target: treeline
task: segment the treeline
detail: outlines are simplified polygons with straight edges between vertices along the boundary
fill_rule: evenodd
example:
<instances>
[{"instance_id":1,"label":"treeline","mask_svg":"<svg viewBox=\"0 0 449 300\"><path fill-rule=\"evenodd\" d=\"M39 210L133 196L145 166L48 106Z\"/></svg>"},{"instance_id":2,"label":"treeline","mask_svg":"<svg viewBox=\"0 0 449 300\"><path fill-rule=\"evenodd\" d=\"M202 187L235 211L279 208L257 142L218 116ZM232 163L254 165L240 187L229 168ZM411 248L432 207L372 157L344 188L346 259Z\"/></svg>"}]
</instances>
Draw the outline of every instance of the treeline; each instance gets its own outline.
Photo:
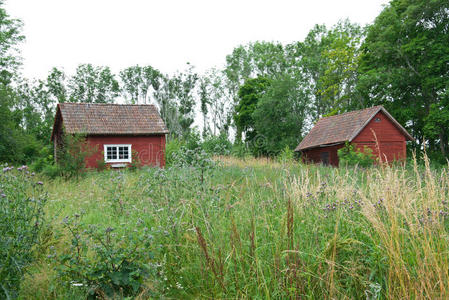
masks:
<instances>
[{"instance_id":1,"label":"treeline","mask_svg":"<svg viewBox=\"0 0 449 300\"><path fill-rule=\"evenodd\" d=\"M443 160L449 155L449 3L445 1L392 0L370 26L362 27L345 19L329 29L323 25L315 25L303 41L286 44L259 41L239 46L229 54L223 67L211 69L199 75L189 63L184 69L174 74L166 74L150 66L132 66L114 74L108 66L79 65L72 76L57 68L52 69L45 80L31 80L23 78L18 70L21 62L18 47L23 39L21 22L10 18L0 2L0 113L0 162L27 162L51 152L40 150L49 147L55 107L58 102L129 103L153 103L157 105L171 133L171 137L186 140L199 134L193 127L195 118L201 118L201 135L205 138L213 136L229 139L235 138L235 143L245 145L254 155L277 155L282 149L295 147L310 128L320 117L381 104L416 138L416 143L410 148L427 150L430 155Z\"/></svg>"}]
</instances>

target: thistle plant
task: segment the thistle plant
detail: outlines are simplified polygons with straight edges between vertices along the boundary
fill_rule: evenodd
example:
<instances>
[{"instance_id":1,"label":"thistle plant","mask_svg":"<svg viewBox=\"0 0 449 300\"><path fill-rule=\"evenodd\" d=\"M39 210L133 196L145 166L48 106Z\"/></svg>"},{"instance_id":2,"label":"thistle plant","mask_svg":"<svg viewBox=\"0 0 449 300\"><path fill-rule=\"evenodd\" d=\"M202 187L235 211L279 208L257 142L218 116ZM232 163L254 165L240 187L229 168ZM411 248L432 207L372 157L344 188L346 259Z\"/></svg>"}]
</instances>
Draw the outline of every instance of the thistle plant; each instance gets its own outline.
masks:
<instances>
[{"instance_id":1,"label":"thistle plant","mask_svg":"<svg viewBox=\"0 0 449 300\"><path fill-rule=\"evenodd\" d=\"M39 241L39 234L44 225L44 206L47 200L47 195L44 191L42 182L35 180L34 174L29 172L28 167L24 166L16 168L5 165L0 173L0 299L12 299L17 297L19 284L28 266L33 262L34 258L33 247L37 245Z\"/></svg>"},{"instance_id":2,"label":"thistle plant","mask_svg":"<svg viewBox=\"0 0 449 300\"><path fill-rule=\"evenodd\" d=\"M143 228L142 222L138 222L132 231L128 226L125 232L109 226L91 225L83 224L81 214L76 214L71 217L65 217L62 222L63 228L69 232L70 242L66 250L61 253L54 252L48 257L54 262L58 277L67 286L84 290L88 298L105 297L122 297L135 296L143 291L143 285L145 281L151 279L155 280L157 265L153 261L152 236L147 228Z\"/></svg>"}]
</instances>

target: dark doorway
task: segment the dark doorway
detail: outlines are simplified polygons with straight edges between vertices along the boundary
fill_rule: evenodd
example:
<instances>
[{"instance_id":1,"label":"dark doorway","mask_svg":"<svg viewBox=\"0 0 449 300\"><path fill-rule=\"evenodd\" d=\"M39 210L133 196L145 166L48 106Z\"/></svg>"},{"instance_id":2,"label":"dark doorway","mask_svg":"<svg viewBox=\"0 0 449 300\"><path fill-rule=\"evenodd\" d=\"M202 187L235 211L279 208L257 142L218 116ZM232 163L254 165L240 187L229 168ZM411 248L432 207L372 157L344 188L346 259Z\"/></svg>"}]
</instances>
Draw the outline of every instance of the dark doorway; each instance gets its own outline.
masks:
<instances>
[{"instance_id":1,"label":"dark doorway","mask_svg":"<svg viewBox=\"0 0 449 300\"><path fill-rule=\"evenodd\" d=\"M321 160L322 164L327 165L329 165L329 152L322 152L320 153L321 157Z\"/></svg>"}]
</instances>

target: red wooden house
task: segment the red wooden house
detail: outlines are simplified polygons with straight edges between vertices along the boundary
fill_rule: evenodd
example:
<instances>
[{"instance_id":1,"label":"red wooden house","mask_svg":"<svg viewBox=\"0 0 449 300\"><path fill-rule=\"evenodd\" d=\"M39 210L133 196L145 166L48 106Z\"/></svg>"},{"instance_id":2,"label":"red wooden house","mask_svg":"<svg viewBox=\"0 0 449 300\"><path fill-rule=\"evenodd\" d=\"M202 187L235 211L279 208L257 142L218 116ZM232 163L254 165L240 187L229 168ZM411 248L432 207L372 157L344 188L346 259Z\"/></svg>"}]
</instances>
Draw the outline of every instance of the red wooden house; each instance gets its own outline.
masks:
<instances>
[{"instance_id":1,"label":"red wooden house","mask_svg":"<svg viewBox=\"0 0 449 300\"><path fill-rule=\"evenodd\" d=\"M86 158L86 168L96 168L99 161L103 161L112 167L124 167L131 163L137 157L142 165L157 166L161 167L165 166L165 142L168 131L155 106L151 105L128 105L106 104L68 103L58 103L51 139L54 143L55 157L57 161L57 150L62 144L62 134L81 134L85 136L89 147L94 153Z\"/></svg>"},{"instance_id":2,"label":"red wooden house","mask_svg":"<svg viewBox=\"0 0 449 300\"><path fill-rule=\"evenodd\" d=\"M323 118L318 121L309 133L301 142L294 151L300 151L305 161L327 164L338 166L338 161L337 150L345 146L345 142L351 142L358 150L363 150L364 146L371 148L373 154L378 157L383 161L404 160L406 157L406 141L414 139L382 106L376 106L366 109L349 112L342 114Z\"/></svg>"}]
</instances>

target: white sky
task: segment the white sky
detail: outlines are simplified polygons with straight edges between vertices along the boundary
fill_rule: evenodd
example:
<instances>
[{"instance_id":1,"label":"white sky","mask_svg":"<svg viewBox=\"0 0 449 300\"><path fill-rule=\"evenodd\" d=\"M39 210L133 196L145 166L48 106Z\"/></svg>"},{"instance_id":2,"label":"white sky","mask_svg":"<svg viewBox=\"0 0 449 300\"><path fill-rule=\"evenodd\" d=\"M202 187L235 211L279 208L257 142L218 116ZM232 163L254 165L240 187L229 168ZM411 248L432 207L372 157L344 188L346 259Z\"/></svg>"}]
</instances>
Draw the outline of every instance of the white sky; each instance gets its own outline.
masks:
<instances>
[{"instance_id":1,"label":"white sky","mask_svg":"<svg viewBox=\"0 0 449 300\"><path fill-rule=\"evenodd\" d=\"M212 67L223 67L225 58L236 46L258 40L288 42L303 40L314 24L324 24L331 26L341 19L347 18L362 25L373 22L388 0L279 0L275 1L253 0L158 0L124 0L6 0L6 10L10 15L23 21L26 40L20 47L24 59L23 74L29 78L44 78L53 66L62 67L69 74L73 73L77 65L84 63L109 66L116 73L125 68L136 64L152 66L167 74L184 68L186 62L190 62L201 72Z\"/></svg>"}]
</instances>

